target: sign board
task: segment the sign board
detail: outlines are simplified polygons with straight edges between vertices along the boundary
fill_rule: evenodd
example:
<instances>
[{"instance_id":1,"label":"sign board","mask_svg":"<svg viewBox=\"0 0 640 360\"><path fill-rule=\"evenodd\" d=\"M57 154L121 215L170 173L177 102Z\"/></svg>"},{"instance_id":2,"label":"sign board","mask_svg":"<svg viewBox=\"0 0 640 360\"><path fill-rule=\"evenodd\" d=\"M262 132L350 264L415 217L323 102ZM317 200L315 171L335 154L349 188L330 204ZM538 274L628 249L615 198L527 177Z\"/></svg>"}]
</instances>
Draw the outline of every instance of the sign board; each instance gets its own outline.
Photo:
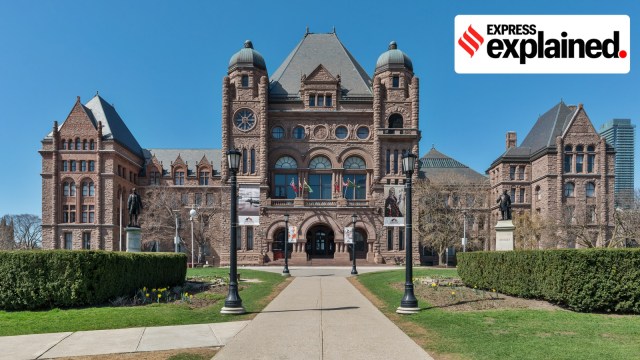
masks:
<instances>
[{"instance_id":1,"label":"sign board","mask_svg":"<svg viewBox=\"0 0 640 360\"><path fill-rule=\"evenodd\" d=\"M353 227L345 227L344 230L344 243L347 244L353 244L353 237L354 233L353 231Z\"/></svg>"},{"instance_id":2,"label":"sign board","mask_svg":"<svg viewBox=\"0 0 640 360\"><path fill-rule=\"evenodd\" d=\"M243 226L254 226L259 225L260 199L260 190L259 185L246 185L242 184L239 188L238 195L238 225Z\"/></svg>"},{"instance_id":3,"label":"sign board","mask_svg":"<svg viewBox=\"0 0 640 360\"><path fill-rule=\"evenodd\" d=\"M405 200L404 185L384 185L384 192L385 201L384 210L384 226L405 226L405 221L404 214L406 205Z\"/></svg>"},{"instance_id":4,"label":"sign board","mask_svg":"<svg viewBox=\"0 0 640 360\"><path fill-rule=\"evenodd\" d=\"M297 243L298 235L298 231L297 226L289 226L288 231L288 243Z\"/></svg>"}]
</instances>

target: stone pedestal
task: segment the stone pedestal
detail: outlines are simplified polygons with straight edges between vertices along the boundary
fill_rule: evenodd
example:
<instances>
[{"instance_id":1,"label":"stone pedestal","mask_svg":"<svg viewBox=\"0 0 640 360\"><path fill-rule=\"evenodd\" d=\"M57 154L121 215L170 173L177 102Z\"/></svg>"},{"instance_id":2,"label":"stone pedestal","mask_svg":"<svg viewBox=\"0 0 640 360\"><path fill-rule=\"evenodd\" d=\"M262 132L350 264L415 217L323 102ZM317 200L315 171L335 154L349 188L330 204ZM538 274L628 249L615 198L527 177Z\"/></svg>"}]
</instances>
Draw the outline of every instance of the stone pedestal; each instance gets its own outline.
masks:
<instances>
[{"instance_id":1,"label":"stone pedestal","mask_svg":"<svg viewBox=\"0 0 640 360\"><path fill-rule=\"evenodd\" d=\"M515 228L513 224L512 220L499 220L495 227L496 231L496 245L495 247L496 251L510 251L514 250L514 235L513 235Z\"/></svg>"},{"instance_id":2,"label":"stone pedestal","mask_svg":"<svg viewBox=\"0 0 640 360\"><path fill-rule=\"evenodd\" d=\"M141 229L137 227L125 227L126 235L126 241L127 245L126 252L141 252Z\"/></svg>"}]
</instances>

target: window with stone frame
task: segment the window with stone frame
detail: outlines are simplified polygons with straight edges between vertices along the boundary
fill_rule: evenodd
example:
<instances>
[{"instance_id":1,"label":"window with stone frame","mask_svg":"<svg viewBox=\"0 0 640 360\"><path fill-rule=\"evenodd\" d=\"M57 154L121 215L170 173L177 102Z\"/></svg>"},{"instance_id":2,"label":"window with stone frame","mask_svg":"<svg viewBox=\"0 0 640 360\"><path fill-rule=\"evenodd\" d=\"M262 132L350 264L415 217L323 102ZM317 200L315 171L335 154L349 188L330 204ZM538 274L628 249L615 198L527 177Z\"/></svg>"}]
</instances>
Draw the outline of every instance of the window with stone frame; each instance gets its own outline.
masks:
<instances>
[{"instance_id":1,"label":"window with stone frame","mask_svg":"<svg viewBox=\"0 0 640 360\"><path fill-rule=\"evenodd\" d=\"M83 232L83 239L82 248L85 250L90 250L91 248L91 233L89 232Z\"/></svg>"},{"instance_id":2,"label":"window with stone frame","mask_svg":"<svg viewBox=\"0 0 640 360\"><path fill-rule=\"evenodd\" d=\"M571 173L572 171L573 156L572 151L573 149L571 145L566 145L564 149L564 156L563 169L564 173Z\"/></svg>"},{"instance_id":3,"label":"window with stone frame","mask_svg":"<svg viewBox=\"0 0 640 360\"><path fill-rule=\"evenodd\" d=\"M308 195L308 199L332 199L332 172L331 174L332 165L330 160L324 156L316 156L309 162L309 184L312 190Z\"/></svg>"},{"instance_id":4,"label":"window with stone frame","mask_svg":"<svg viewBox=\"0 0 640 360\"><path fill-rule=\"evenodd\" d=\"M184 205L188 205L189 203L188 195L187 193L183 193L182 195L181 193L181 204Z\"/></svg>"},{"instance_id":5,"label":"window with stone frame","mask_svg":"<svg viewBox=\"0 0 640 360\"><path fill-rule=\"evenodd\" d=\"M77 169L77 164L75 160L70 160L70 170L71 172L75 172Z\"/></svg>"},{"instance_id":6,"label":"window with stone frame","mask_svg":"<svg viewBox=\"0 0 640 360\"><path fill-rule=\"evenodd\" d=\"M405 248L405 242L404 233L404 229L400 227L397 228L398 232L398 249L399 251L403 251Z\"/></svg>"},{"instance_id":7,"label":"window with stone frame","mask_svg":"<svg viewBox=\"0 0 640 360\"><path fill-rule=\"evenodd\" d=\"M202 194L200 193L195 193L194 196L194 201L196 206L200 206L202 202Z\"/></svg>"},{"instance_id":8,"label":"window with stone frame","mask_svg":"<svg viewBox=\"0 0 640 360\"><path fill-rule=\"evenodd\" d=\"M298 180L297 167L297 163L295 159L289 156L281 156L276 162L274 172L274 185L273 198L284 199L292 199L296 197L296 190L300 191L299 187L301 185Z\"/></svg>"},{"instance_id":9,"label":"window with stone frame","mask_svg":"<svg viewBox=\"0 0 640 360\"><path fill-rule=\"evenodd\" d=\"M305 131L304 127L300 126L296 126L293 130L293 137L296 139L300 140L305 138Z\"/></svg>"},{"instance_id":10,"label":"window with stone frame","mask_svg":"<svg viewBox=\"0 0 640 360\"><path fill-rule=\"evenodd\" d=\"M525 166L519 166L518 169L518 180L524 180L525 178Z\"/></svg>"},{"instance_id":11,"label":"window with stone frame","mask_svg":"<svg viewBox=\"0 0 640 360\"><path fill-rule=\"evenodd\" d=\"M576 173L582 173L583 171L584 154L583 151L584 147L582 145L578 145L577 147L576 145Z\"/></svg>"},{"instance_id":12,"label":"window with stone frame","mask_svg":"<svg viewBox=\"0 0 640 360\"><path fill-rule=\"evenodd\" d=\"M595 197L595 184L592 182L587 182L585 186L585 193L587 198L591 198Z\"/></svg>"},{"instance_id":13,"label":"window with stone frame","mask_svg":"<svg viewBox=\"0 0 640 360\"><path fill-rule=\"evenodd\" d=\"M178 170L180 171L175 171L174 176L174 185L180 186L184 185L185 181L185 172L182 170Z\"/></svg>"},{"instance_id":14,"label":"window with stone frame","mask_svg":"<svg viewBox=\"0 0 640 360\"><path fill-rule=\"evenodd\" d=\"M249 87L249 76L245 74L244 73L241 77L241 86L244 87Z\"/></svg>"},{"instance_id":15,"label":"window with stone frame","mask_svg":"<svg viewBox=\"0 0 640 360\"><path fill-rule=\"evenodd\" d=\"M280 126L276 126L272 128L271 133L273 138L276 139L280 139L284 138L285 133L284 128L283 128Z\"/></svg>"},{"instance_id":16,"label":"window with stone frame","mask_svg":"<svg viewBox=\"0 0 640 360\"><path fill-rule=\"evenodd\" d=\"M516 188L511 188L510 191L510 197L512 202L516 202Z\"/></svg>"},{"instance_id":17,"label":"window with stone frame","mask_svg":"<svg viewBox=\"0 0 640 360\"><path fill-rule=\"evenodd\" d=\"M95 171L95 161L91 160L89 161L88 162L88 171L92 172Z\"/></svg>"},{"instance_id":18,"label":"window with stone frame","mask_svg":"<svg viewBox=\"0 0 640 360\"><path fill-rule=\"evenodd\" d=\"M71 232L64 232L63 237L64 235L64 249L71 250L72 250L73 246L73 236Z\"/></svg>"},{"instance_id":19,"label":"window with stone frame","mask_svg":"<svg viewBox=\"0 0 640 360\"><path fill-rule=\"evenodd\" d=\"M248 149L244 148L242 150L242 167L241 172L245 174L248 172L248 155L247 150Z\"/></svg>"},{"instance_id":20,"label":"window with stone frame","mask_svg":"<svg viewBox=\"0 0 640 360\"><path fill-rule=\"evenodd\" d=\"M366 170L366 164L364 160L357 156L351 156L344 160L343 166L344 170L343 177L344 177L343 182L348 184L344 192L344 196L346 199L361 200L365 200L367 191Z\"/></svg>"},{"instance_id":21,"label":"window with stone frame","mask_svg":"<svg viewBox=\"0 0 640 360\"><path fill-rule=\"evenodd\" d=\"M211 172L207 169L199 172L199 185L209 185L210 173Z\"/></svg>"},{"instance_id":22,"label":"window with stone frame","mask_svg":"<svg viewBox=\"0 0 640 360\"><path fill-rule=\"evenodd\" d=\"M389 174L391 171L391 152L388 148L386 151L386 174Z\"/></svg>"},{"instance_id":23,"label":"window with stone frame","mask_svg":"<svg viewBox=\"0 0 640 360\"><path fill-rule=\"evenodd\" d=\"M253 250L254 246L254 228L250 226L247 226L246 229L246 249L249 250Z\"/></svg>"},{"instance_id":24,"label":"window with stone frame","mask_svg":"<svg viewBox=\"0 0 640 360\"><path fill-rule=\"evenodd\" d=\"M160 185L160 178L161 180L160 172L155 170L154 170L150 172L149 177L149 185L153 185L155 186Z\"/></svg>"},{"instance_id":25,"label":"window with stone frame","mask_svg":"<svg viewBox=\"0 0 640 360\"><path fill-rule=\"evenodd\" d=\"M84 139L82 143L82 149L84 150L88 150L88 143L86 139Z\"/></svg>"},{"instance_id":26,"label":"window with stone frame","mask_svg":"<svg viewBox=\"0 0 640 360\"><path fill-rule=\"evenodd\" d=\"M595 154L595 148L593 145L589 145L588 147L587 145L587 173L592 173L594 172L595 160L596 155Z\"/></svg>"},{"instance_id":27,"label":"window with stone frame","mask_svg":"<svg viewBox=\"0 0 640 360\"><path fill-rule=\"evenodd\" d=\"M81 219L81 223L93 223L95 219L95 209L94 205L82 205Z\"/></svg>"},{"instance_id":28,"label":"window with stone frame","mask_svg":"<svg viewBox=\"0 0 640 360\"><path fill-rule=\"evenodd\" d=\"M212 207L214 204L214 195L211 193L207 193L206 196L206 206Z\"/></svg>"},{"instance_id":29,"label":"window with stone frame","mask_svg":"<svg viewBox=\"0 0 640 360\"><path fill-rule=\"evenodd\" d=\"M511 180L515 180L516 178L516 166L512 165L509 168L509 179Z\"/></svg>"},{"instance_id":30,"label":"window with stone frame","mask_svg":"<svg viewBox=\"0 0 640 360\"><path fill-rule=\"evenodd\" d=\"M403 118L401 114L396 113L392 114L391 114L388 120L388 128L393 129L399 129L403 128ZM394 134L397 130L387 130L386 133L390 134ZM402 131L400 129L399 132L401 135Z\"/></svg>"},{"instance_id":31,"label":"window with stone frame","mask_svg":"<svg viewBox=\"0 0 640 360\"><path fill-rule=\"evenodd\" d=\"M392 88L399 88L400 84L400 77L396 75L395 75L393 76L392 77Z\"/></svg>"},{"instance_id":32,"label":"window with stone frame","mask_svg":"<svg viewBox=\"0 0 640 360\"><path fill-rule=\"evenodd\" d=\"M89 142L89 150L95 150L95 143L93 139L92 138Z\"/></svg>"},{"instance_id":33,"label":"window with stone frame","mask_svg":"<svg viewBox=\"0 0 640 360\"><path fill-rule=\"evenodd\" d=\"M80 171L82 172L86 172L87 170L87 162L83 160L81 161L80 162Z\"/></svg>"},{"instance_id":34,"label":"window with stone frame","mask_svg":"<svg viewBox=\"0 0 640 360\"><path fill-rule=\"evenodd\" d=\"M75 150L81 150L81 140L78 138L76 138L75 143Z\"/></svg>"},{"instance_id":35,"label":"window with stone frame","mask_svg":"<svg viewBox=\"0 0 640 360\"><path fill-rule=\"evenodd\" d=\"M564 184L564 196L565 198L569 198L574 197L575 186L574 183L570 182L568 182Z\"/></svg>"},{"instance_id":36,"label":"window with stone frame","mask_svg":"<svg viewBox=\"0 0 640 360\"><path fill-rule=\"evenodd\" d=\"M63 217L62 222L65 223L74 223L76 222L75 211L75 205L64 205L63 208Z\"/></svg>"},{"instance_id":37,"label":"window with stone frame","mask_svg":"<svg viewBox=\"0 0 640 360\"><path fill-rule=\"evenodd\" d=\"M597 223L597 216L596 209L596 205L589 205L588 204L586 213L587 219L586 219L588 224L593 224Z\"/></svg>"},{"instance_id":38,"label":"window with stone frame","mask_svg":"<svg viewBox=\"0 0 640 360\"><path fill-rule=\"evenodd\" d=\"M535 192L536 200L541 200L541 190L540 186L536 186L535 188Z\"/></svg>"},{"instance_id":39,"label":"window with stone frame","mask_svg":"<svg viewBox=\"0 0 640 360\"><path fill-rule=\"evenodd\" d=\"M519 189L519 193L518 202L521 203L525 203L525 188L521 188Z\"/></svg>"},{"instance_id":40,"label":"window with stone frame","mask_svg":"<svg viewBox=\"0 0 640 360\"><path fill-rule=\"evenodd\" d=\"M394 249L394 244L393 239L394 241L393 233L393 229L394 228L390 227L388 228L387 229L387 249L390 251Z\"/></svg>"},{"instance_id":41,"label":"window with stone frame","mask_svg":"<svg viewBox=\"0 0 640 360\"><path fill-rule=\"evenodd\" d=\"M575 206L571 205L566 205L564 206L563 215L565 224L574 224L575 222Z\"/></svg>"},{"instance_id":42,"label":"window with stone frame","mask_svg":"<svg viewBox=\"0 0 640 360\"><path fill-rule=\"evenodd\" d=\"M62 140L60 144L60 149L63 150L67 150L67 142L64 140Z\"/></svg>"},{"instance_id":43,"label":"window with stone frame","mask_svg":"<svg viewBox=\"0 0 640 360\"><path fill-rule=\"evenodd\" d=\"M63 172L67 172L68 170L68 162L67 160L63 160L62 163L62 170Z\"/></svg>"}]
</instances>

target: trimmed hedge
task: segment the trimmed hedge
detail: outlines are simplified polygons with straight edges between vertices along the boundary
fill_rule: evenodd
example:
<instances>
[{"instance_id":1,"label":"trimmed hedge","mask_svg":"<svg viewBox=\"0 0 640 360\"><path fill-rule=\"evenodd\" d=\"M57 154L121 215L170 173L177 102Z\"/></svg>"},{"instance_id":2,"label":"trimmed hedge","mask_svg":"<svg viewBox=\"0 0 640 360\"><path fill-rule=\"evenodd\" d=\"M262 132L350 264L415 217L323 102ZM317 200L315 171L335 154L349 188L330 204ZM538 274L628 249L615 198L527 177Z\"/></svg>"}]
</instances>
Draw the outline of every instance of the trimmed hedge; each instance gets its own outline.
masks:
<instances>
[{"instance_id":1,"label":"trimmed hedge","mask_svg":"<svg viewBox=\"0 0 640 360\"><path fill-rule=\"evenodd\" d=\"M118 296L131 295L144 286L152 288L178 285L185 282L187 259L186 254L160 253L130 253L99 251L83 251L53 250L51 251L20 251L0 252L0 309L11 310L27 310L60 307L72 307L101 304Z\"/></svg>"},{"instance_id":2,"label":"trimmed hedge","mask_svg":"<svg viewBox=\"0 0 640 360\"><path fill-rule=\"evenodd\" d=\"M542 299L562 305L574 310L584 312L605 312L640 313L640 249L603 249L576 249L458 253L458 273L467 286L485 289L495 289L502 293L519 297Z\"/></svg>"}]
</instances>

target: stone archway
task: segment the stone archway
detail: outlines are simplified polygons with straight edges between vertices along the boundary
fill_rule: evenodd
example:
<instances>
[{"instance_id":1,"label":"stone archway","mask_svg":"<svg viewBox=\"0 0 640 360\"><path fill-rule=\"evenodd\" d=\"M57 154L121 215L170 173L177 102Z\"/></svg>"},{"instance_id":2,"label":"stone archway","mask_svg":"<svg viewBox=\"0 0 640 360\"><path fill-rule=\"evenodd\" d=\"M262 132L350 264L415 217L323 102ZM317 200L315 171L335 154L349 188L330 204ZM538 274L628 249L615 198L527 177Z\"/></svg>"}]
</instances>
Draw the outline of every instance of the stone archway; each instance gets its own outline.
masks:
<instances>
[{"instance_id":1,"label":"stone archway","mask_svg":"<svg viewBox=\"0 0 640 360\"><path fill-rule=\"evenodd\" d=\"M306 251L309 259L320 258L334 258L336 248L335 243L335 235L333 230L329 226L322 224L312 226L306 233Z\"/></svg>"}]
</instances>

